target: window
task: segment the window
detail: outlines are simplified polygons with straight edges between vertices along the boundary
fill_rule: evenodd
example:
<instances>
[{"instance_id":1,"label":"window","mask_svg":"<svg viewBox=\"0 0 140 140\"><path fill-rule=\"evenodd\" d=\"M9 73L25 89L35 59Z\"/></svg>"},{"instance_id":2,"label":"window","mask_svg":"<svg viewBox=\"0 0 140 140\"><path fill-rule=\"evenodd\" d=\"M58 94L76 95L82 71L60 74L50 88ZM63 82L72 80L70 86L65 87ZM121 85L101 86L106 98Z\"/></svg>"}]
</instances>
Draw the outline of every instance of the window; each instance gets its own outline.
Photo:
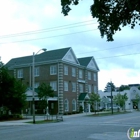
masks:
<instances>
[{"instance_id":1,"label":"window","mask_svg":"<svg viewBox=\"0 0 140 140\"><path fill-rule=\"evenodd\" d=\"M72 111L76 111L76 100L74 98L72 101Z\"/></svg>"},{"instance_id":2,"label":"window","mask_svg":"<svg viewBox=\"0 0 140 140\"><path fill-rule=\"evenodd\" d=\"M81 70L79 70L79 78L83 78L83 71Z\"/></svg>"},{"instance_id":3,"label":"window","mask_svg":"<svg viewBox=\"0 0 140 140\"><path fill-rule=\"evenodd\" d=\"M57 91L57 82L56 81L52 81L51 80L50 85L54 91Z\"/></svg>"},{"instance_id":4,"label":"window","mask_svg":"<svg viewBox=\"0 0 140 140\"><path fill-rule=\"evenodd\" d=\"M97 76L95 72L93 76L94 80L95 82L97 80Z\"/></svg>"},{"instance_id":5,"label":"window","mask_svg":"<svg viewBox=\"0 0 140 140\"><path fill-rule=\"evenodd\" d=\"M50 75L56 75L57 73L57 66L56 65L52 65L51 67L50 65Z\"/></svg>"},{"instance_id":6,"label":"window","mask_svg":"<svg viewBox=\"0 0 140 140\"><path fill-rule=\"evenodd\" d=\"M69 111L69 103L67 99L65 99L64 102L64 107L65 111Z\"/></svg>"},{"instance_id":7,"label":"window","mask_svg":"<svg viewBox=\"0 0 140 140\"><path fill-rule=\"evenodd\" d=\"M76 92L76 83L74 82L72 82L72 92Z\"/></svg>"},{"instance_id":8,"label":"window","mask_svg":"<svg viewBox=\"0 0 140 140\"><path fill-rule=\"evenodd\" d=\"M94 93L97 93L97 88L98 87L94 86Z\"/></svg>"},{"instance_id":9,"label":"window","mask_svg":"<svg viewBox=\"0 0 140 140\"><path fill-rule=\"evenodd\" d=\"M91 72L88 72L88 80L91 80Z\"/></svg>"},{"instance_id":10,"label":"window","mask_svg":"<svg viewBox=\"0 0 140 140\"><path fill-rule=\"evenodd\" d=\"M75 77L76 75L76 69L74 68L72 68L72 76Z\"/></svg>"},{"instance_id":11,"label":"window","mask_svg":"<svg viewBox=\"0 0 140 140\"><path fill-rule=\"evenodd\" d=\"M64 81L64 91L68 91L68 82L66 81Z\"/></svg>"},{"instance_id":12,"label":"window","mask_svg":"<svg viewBox=\"0 0 140 140\"><path fill-rule=\"evenodd\" d=\"M68 75L68 66L64 66L64 75Z\"/></svg>"},{"instance_id":13,"label":"window","mask_svg":"<svg viewBox=\"0 0 140 140\"><path fill-rule=\"evenodd\" d=\"M34 71L34 76L39 76L39 67L36 67Z\"/></svg>"},{"instance_id":14,"label":"window","mask_svg":"<svg viewBox=\"0 0 140 140\"><path fill-rule=\"evenodd\" d=\"M83 93L83 84L79 84L79 89L80 93Z\"/></svg>"},{"instance_id":15,"label":"window","mask_svg":"<svg viewBox=\"0 0 140 140\"><path fill-rule=\"evenodd\" d=\"M39 82L37 82L34 84L34 88L38 88L39 86Z\"/></svg>"},{"instance_id":16,"label":"window","mask_svg":"<svg viewBox=\"0 0 140 140\"><path fill-rule=\"evenodd\" d=\"M91 93L91 85L88 85L88 92Z\"/></svg>"},{"instance_id":17,"label":"window","mask_svg":"<svg viewBox=\"0 0 140 140\"><path fill-rule=\"evenodd\" d=\"M23 69L19 69L17 72L17 78L23 78Z\"/></svg>"}]
</instances>

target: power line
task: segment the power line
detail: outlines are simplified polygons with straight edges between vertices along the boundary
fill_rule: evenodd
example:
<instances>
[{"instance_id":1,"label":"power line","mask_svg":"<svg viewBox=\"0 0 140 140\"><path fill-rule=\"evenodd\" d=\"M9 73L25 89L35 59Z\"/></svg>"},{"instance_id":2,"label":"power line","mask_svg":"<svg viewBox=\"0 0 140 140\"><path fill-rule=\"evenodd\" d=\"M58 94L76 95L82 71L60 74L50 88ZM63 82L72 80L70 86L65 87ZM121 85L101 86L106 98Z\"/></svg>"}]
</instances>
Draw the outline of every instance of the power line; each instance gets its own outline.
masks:
<instances>
[{"instance_id":1,"label":"power line","mask_svg":"<svg viewBox=\"0 0 140 140\"><path fill-rule=\"evenodd\" d=\"M88 20L90 21L79 22L71 24L58 26L44 29L31 31L27 32L23 32L14 34L4 35L0 36L0 38L6 38L19 36L28 35L41 33L54 31L58 30L62 30L65 29L78 27L87 25L95 24L97 24L97 22L95 23L96 22L92 23L89 23L87 24L87 22L90 22L94 20ZM81 25L76 25L78 24L83 24Z\"/></svg>"},{"instance_id":2,"label":"power line","mask_svg":"<svg viewBox=\"0 0 140 140\"><path fill-rule=\"evenodd\" d=\"M79 54L83 54L88 53L97 52L109 50L114 49L125 47L136 45L140 44L140 43L134 43L136 44L132 44L121 46L115 47L111 48L113 47L110 48L99 50L87 52L81 53L77 53Z\"/></svg>"},{"instance_id":3,"label":"power line","mask_svg":"<svg viewBox=\"0 0 140 140\"><path fill-rule=\"evenodd\" d=\"M105 59L117 57L120 57L132 55L139 55L140 53L140 52L138 53L134 53L121 55L112 56L99 58L96 58L96 60L99 59Z\"/></svg>"},{"instance_id":4,"label":"power line","mask_svg":"<svg viewBox=\"0 0 140 140\"><path fill-rule=\"evenodd\" d=\"M53 36L45 37L32 39L24 40L17 41L9 42L0 43L1 44L15 43L20 42L24 42L28 41L39 40L49 38L59 37L73 34L77 34L80 33L94 31L99 29L92 29L94 30L89 30L76 32L72 33L64 34Z\"/></svg>"}]
</instances>

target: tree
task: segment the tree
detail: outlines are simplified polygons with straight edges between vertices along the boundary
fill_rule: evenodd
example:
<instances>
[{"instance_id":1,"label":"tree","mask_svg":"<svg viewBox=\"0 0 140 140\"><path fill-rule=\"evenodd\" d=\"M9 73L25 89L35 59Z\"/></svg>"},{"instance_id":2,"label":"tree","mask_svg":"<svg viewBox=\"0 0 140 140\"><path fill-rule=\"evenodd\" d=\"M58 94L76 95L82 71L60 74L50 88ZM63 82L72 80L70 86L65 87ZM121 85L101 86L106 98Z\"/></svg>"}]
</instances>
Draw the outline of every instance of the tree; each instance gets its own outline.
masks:
<instances>
[{"instance_id":1,"label":"tree","mask_svg":"<svg viewBox=\"0 0 140 140\"><path fill-rule=\"evenodd\" d=\"M135 101L134 102L137 106L137 107L139 111L138 104L140 100L140 96L137 92L135 96Z\"/></svg>"},{"instance_id":2,"label":"tree","mask_svg":"<svg viewBox=\"0 0 140 140\"><path fill-rule=\"evenodd\" d=\"M16 113L20 113L23 108L24 108L26 101L26 97L25 93L26 87L21 83L22 82L15 79L15 78L10 76L8 72L8 70L3 67L1 68L0 69L0 75L1 79L0 84L0 107L4 107L7 108L8 111L12 111L10 112L14 114Z\"/></svg>"},{"instance_id":3,"label":"tree","mask_svg":"<svg viewBox=\"0 0 140 140\"><path fill-rule=\"evenodd\" d=\"M110 82L109 81L106 85L105 90L104 88L104 92L111 92L111 88L113 92L114 90L115 92L115 88L116 90L114 83Z\"/></svg>"},{"instance_id":4,"label":"tree","mask_svg":"<svg viewBox=\"0 0 140 140\"><path fill-rule=\"evenodd\" d=\"M139 24L140 26L140 4L139 0L93 0L93 4L90 7L91 14L93 18L96 18L99 23L99 25L98 27L100 31L101 35L101 37L107 36L107 41L114 41L113 36L117 31L121 31L121 28L125 26L130 25L132 29L134 28L136 24ZM79 0L61 0L62 12L65 15L63 16L67 16L70 10L71 10L70 5L77 5L79 4Z\"/></svg>"},{"instance_id":5,"label":"tree","mask_svg":"<svg viewBox=\"0 0 140 140\"><path fill-rule=\"evenodd\" d=\"M48 97L54 97L54 91L51 86L44 83L43 83L38 87L37 91L38 89L38 96L41 102L40 104L42 107L42 109L47 108L48 105L47 101Z\"/></svg>"},{"instance_id":6,"label":"tree","mask_svg":"<svg viewBox=\"0 0 140 140\"><path fill-rule=\"evenodd\" d=\"M118 94L114 96L113 101L125 110L125 103L128 99L127 94L126 92L124 95L121 95L119 92Z\"/></svg>"},{"instance_id":7,"label":"tree","mask_svg":"<svg viewBox=\"0 0 140 140\"><path fill-rule=\"evenodd\" d=\"M93 92L92 92L90 96L90 103L94 109L94 110L96 114L97 109L97 105L99 101L100 103L100 98L99 94L97 94ZM95 109L95 107L96 107L96 108Z\"/></svg>"},{"instance_id":8,"label":"tree","mask_svg":"<svg viewBox=\"0 0 140 140\"><path fill-rule=\"evenodd\" d=\"M126 85L122 85L119 87L119 91L129 90L130 88L130 87Z\"/></svg>"}]
</instances>

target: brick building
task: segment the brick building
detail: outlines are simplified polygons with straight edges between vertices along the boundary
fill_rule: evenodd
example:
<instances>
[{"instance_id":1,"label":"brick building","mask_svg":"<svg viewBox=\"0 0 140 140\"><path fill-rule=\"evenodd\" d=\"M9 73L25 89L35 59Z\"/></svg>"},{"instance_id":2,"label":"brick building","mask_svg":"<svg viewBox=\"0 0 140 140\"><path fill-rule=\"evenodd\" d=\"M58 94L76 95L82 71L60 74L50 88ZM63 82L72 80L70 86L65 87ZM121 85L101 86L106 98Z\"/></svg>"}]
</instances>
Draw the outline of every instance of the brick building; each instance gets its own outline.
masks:
<instances>
[{"instance_id":1,"label":"brick building","mask_svg":"<svg viewBox=\"0 0 140 140\"><path fill-rule=\"evenodd\" d=\"M98 91L98 73L99 69L95 61L94 57L91 57L77 58L72 49L72 48L68 47L70 48L65 48L54 50L44 52L37 55L35 55L35 88L36 88L42 83L50 84L52 87L55 93L55 97L51 98L48 99L49 107L49 111L53 110L53 114L60 113L64 114L65 113L71 113L78 112L79 110L79 106L81 105L85 111L87 108L90 112L90 106L87 102L87 101L90 97L90 93L93 92L97 93ZM32 101L32 92L31 88L32 82L32 60L33 56L31 55L32 56L28 56L16 58L11 59L6 65L6 67L8 67L10 74L15 76L17 79L22 80L23 83L29 87L26 93L27 95L27 100L29 104L29 108L31 111ZM38 100L37 93L35 93L35 98L36 110L37 108Z\"/></svg>"}]
</instances>

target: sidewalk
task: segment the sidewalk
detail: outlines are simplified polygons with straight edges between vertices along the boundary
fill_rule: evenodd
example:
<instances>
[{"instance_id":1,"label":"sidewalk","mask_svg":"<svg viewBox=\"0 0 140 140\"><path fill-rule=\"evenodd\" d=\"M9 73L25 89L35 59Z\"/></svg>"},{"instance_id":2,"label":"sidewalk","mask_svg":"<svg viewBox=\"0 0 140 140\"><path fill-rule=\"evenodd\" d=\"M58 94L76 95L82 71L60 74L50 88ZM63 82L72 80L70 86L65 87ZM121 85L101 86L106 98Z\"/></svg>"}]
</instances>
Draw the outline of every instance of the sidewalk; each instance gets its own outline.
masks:
<instances>
[{"instance_id":1,"label":"sidewalk","mask_svg":"<svg viewBox=\"0 0 140 140\"><path fill-rule=\"evenodd\" d=\"M25 125L33 125L35 124L27 123L28 122L29 122L33 120L33 117L32 116L28 116L24 115L24 119L23 120L19 120L7 121L1 121L0 123L0 127L3 126L10 126ZM84 113L76 114L68 115L64 115L63 118L65 121L65 118L69 118L73 117L84 116L88 115L93 114L93 112L91 113ZM45 120L46 118L46 116L42 116L44 115L40 116L35 116L36 121L39 120ZM54 115L53 117L54 121L56 119L56 115ZM52 117L51 115L50 118Z\"/></svg>"},{"instance_id":2,"label":"sidewalk","mask_svg":"<svg viewBox=\"0 0 140 140\"><path fill-rule=\"evenodd\" d=\"M0 123L0 127L3 126L8 126L23 125L33 125L35 124L27 123L28 122L33 121L33 116L28 116L24 115L24 119L22 120L7 121L1 121ZM84 116L94 114L94 112L89 112L91 113L83 113L77 114L67 115L63 115L63 119L66 120L64 119L70 118ZM36 114L35 118L36 122L38 120L45 120L46 118L47 117L42 115L38 116ZM56 115L53 115L53 120L57 119L56 118ZM103 113L107 113L103 111L104 112L98 112L99 114ZM49 117L52 118L52 116ZM132 112L131 110L130 112Z\"/></svg>"}]
</instances>

